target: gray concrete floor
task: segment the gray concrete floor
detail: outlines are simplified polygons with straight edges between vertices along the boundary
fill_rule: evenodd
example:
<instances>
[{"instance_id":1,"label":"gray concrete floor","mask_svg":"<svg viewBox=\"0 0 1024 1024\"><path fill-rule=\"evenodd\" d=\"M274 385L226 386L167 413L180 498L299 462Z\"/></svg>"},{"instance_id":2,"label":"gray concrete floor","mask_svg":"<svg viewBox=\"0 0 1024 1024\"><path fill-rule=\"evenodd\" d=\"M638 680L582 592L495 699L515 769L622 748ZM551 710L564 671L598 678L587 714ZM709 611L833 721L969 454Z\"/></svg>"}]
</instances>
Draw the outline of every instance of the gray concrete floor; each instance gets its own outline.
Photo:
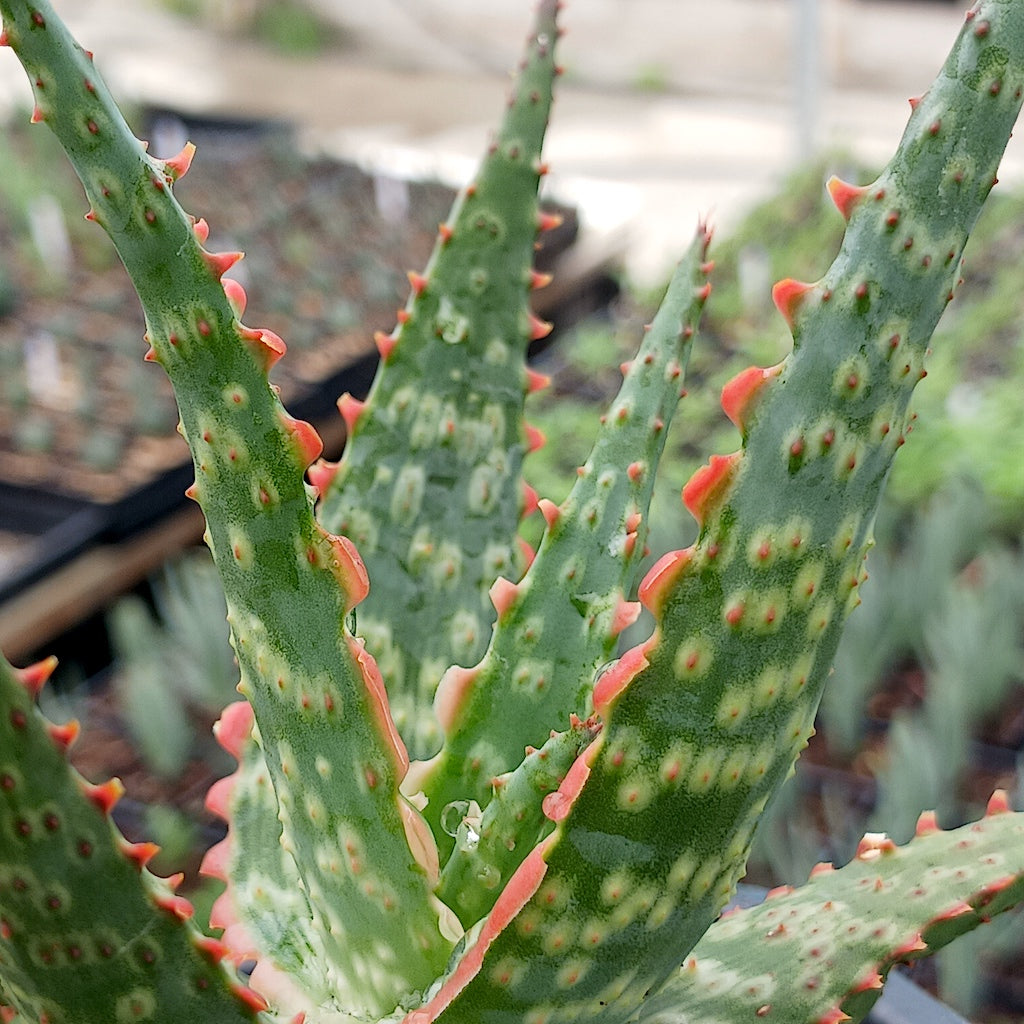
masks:
<instances>
[{"instance_id":1,"label":"gray concrete floor","mask_svg":"<svg viewBox=\"0 0 1024 1024\"><path fill-rule=\"evenodd\" d=\"M573 0L564 14L567 73L560 89L547 149L552 192L580 206L584 224L594 237L623 245L628 274L643 284L662 278L702 216L724 231L801 160L799 109L816 111L815 137L822 150L839 146L879 166L896 146L908 113L907 96L925 90L958 30L965 4L821 0L821 75L815 101L800 108L793 89L794 0ZM371 0L354 7L352 0L314 0L350 26L352 45L310 60L277 56L225 33L203 31L145 0L57 0L58 6L119 96L196 111L286 117L301 125L303 144L399 174L432 175L457 183L466 179L502 107L509 79L497 70L516 49L528 21L528 0L471 0L480 17L459 23L448 44L441 46L445 14L470 0ZM29 103L26 84L15 59L0 52L0 108ZM1017 145L1008 155L1001 178L1010 185L1024 181L1024 160ZM644 75L658 77L659 92L639 87ZM665 50L679 51L677 63L665 64Z\"/></svg>"}]
</instances>

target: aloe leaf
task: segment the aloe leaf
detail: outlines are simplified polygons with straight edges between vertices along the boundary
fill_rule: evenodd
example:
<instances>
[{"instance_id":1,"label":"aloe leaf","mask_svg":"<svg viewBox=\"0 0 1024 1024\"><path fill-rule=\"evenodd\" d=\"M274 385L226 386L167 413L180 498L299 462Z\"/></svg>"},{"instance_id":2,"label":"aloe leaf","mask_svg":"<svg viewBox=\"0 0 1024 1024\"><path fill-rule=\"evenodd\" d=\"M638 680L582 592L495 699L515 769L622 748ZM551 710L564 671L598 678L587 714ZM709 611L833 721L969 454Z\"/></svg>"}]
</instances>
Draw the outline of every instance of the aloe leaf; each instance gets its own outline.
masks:
<instances>
[{"instance_id":1,"label":"aloe leaf","mask_svg":"<svg viewBox=\"0 0 1024 1024\"><path fill-rule=\"evenodd\" d=\"M481 663L470 669L451 669L438 692L436 707L446 734L443 749L430 763L415 768L408 787L421 787L429 800L425 813L436 831L442 809L453 801L469 799L486 804L492 779L519 764L524 746L541 744L551 729L564 729L572 712L588 717L594 676L613 655L618 633L639 614L640 606L628 601L644 553L649 505L668 426L679 403L684 372L703 305L709 293L707 249L711 236L703 225L674 273L659 313L650 326L598 434L594 447L563 506L541 503L548 525L530 569L517 586L500 578L491 592L499 613L491 643Z\"/></svg>"},{"instance_id":2,"label":"aloe leaf","mask_svg":"<svg viewBox=\"0 0 1024 1024\"><path fill-rule=\"evenodd\" d=\"M197 481L189 493L201 504L207 520L207 538L224 584L234 645L241 671L240 689L253 705L282 820L284 839L310 901L334 987L345 994L354 1012L387 1013L408 993L423 988L445 964L452 942L440 932L439 908L429 892L436 865L427 829L397 791L408 760L390 719L381 679L371 657L344 627L344 618L367 591L366 571L350 543L327 533L316 523L303 472L322 447L312 427L287 416L268 380L268 370L285 350L277 335L240 324L245 296L238 284L221 278L239 254L210 254L202 248L207 226L185 215L171 193L174 180L188 169L192 147L173 160L154 160L131 134L85 51L74 42L48 3L1 0L4 38L25 66L37 98L33 120L48 123L64 146L93 204L88 216L108 230L139 294L147 322L148 358L165 367L176 392L183 432L192 452ZM325 834L342 847L350 841L375 852L371 869L358 876L323 848Z\"/></svg>"},{"instance_id":3,"label":"aloe leaf","mask_svg":"<svg viewBox=\"0 0 1024 1024\"><path fill-rule=\"evenodd\" d=\"M655 635L622 658L595 688L594 706L605 722L602 734L581 756L590 773L564 789L559 826L522 864L445 985L411 1019L506 1021L532 1013L546 1024L572 1020L624 1021L669 977L724 906L742 873L758 817L806 742L846 612L856 604L875 508L892 459L911 423L907 408L933 330L957 284L965 240L989 191L1020 107L1024 74L1024 4L988 1L974 8L933 88L916 104L897 154L877 181L860 189L834 181L829 189L849 223L840 254L817 285L780 282L773 297L793 329L794 351L779 368L745 371L724 390L723 404L743 433L743 451L715 458L684 487L684 499L701 526L695 546L668 556L647 576L640 595L657 619Z\"/></svg>"},{"instance_id":4,"label":"aloe leaf","mask_svg":"<svg viewBox=\"0 0 1024 1024\"><path fill-rule=\"evenodd\" d=\"M121 790L117 781L95 786L80 778L67 763L66 750L78 731L74 725L58 727L44 721L32 701L53 666L51 661L17 673L0 658L0 1019L8 1021L4 1004L28 1021L48 1020L51 1024L108 1024L112 1021L152 1018L159 1007L159 1019L168 1024L213 1020L227 1024L258 1020L263 1002L222 968L222 946L204 937L191 923L192 906L167 881L151 875L144 865L158 850L150 844L130 845L111 824L109 813Z\"/></svg>"},{"instance_id":5,"label":"aloe leaf","mask_svg":"<svg viewBox=\"0 0 1024 1024\"><path fill-rule=\"evenodd\" d=\"M236 772L211 786L206 805L230 824L228 836L209 850L201 866L202 873L227 883L211 912L211 926L223 930L222 940L236 963L255 958L258 964L252 982L263 995L292 1011L304 1011L330 1002L332 998L319 938L312 925L313 914L294 861L282 845L282 828L277 816L278 806L263 754L255 738L252 710L246 702L235 702L225 710L215 728L219 743L239 762Z\"/></svg>"},{"instance_id":6,"label":"aloe leaf","mask_svg":"<svg viewBox=\"0 0 1024 1024\"><path fill-rule=\"evenodd\" d=\"M997 793L984 820L945 833L935 828L934 815L921 816L917 838L900 848L881 835L865 836L853 861L838 870L821 864L804 887L775 890L764 904L727 915L713 925L695 947L692 957L667 984L642 1007L641 1024L684 1024L695 1021L741 1022L750 1020L826 1022L861 1021L881 994L890 968L927 955L1024 900L1024 814L1007 813L1005 798Z\"/></svg>"},{"instance_id":7,"label":"aloe leaf","mask_svg":"<svg viewBox=\"0 0 1024 1024\"><path fill-rule=\"evenodd\" d=\"M550 221L538 215L537 190L544 169L539 160L552 99L557 2L542 0L504 121L474 181L460 195L424 273L411 275L413 291L393 334L376 336L383 357L366 405L344 397L340 405L351 432L340 467L315 466L311 477L325 489L317 515L326 528L354 539L365 561L374 586L358 611L358 629L386 676L395 720L414 758L435 754L441 737L431 706L438 681L449 665L475 665L486 647L495 614L486 594L496 575L519 575L521 562L516 536L523 505L522 459L536 438L523 423L524 396L538 382L524 367L527 345L551 329L529 313L528 293L544 279L530 271L539 228Z\"/></svg>"},{"instance_id":8,"label":"aloe leaf","mask_svg":"<svg viewBox=\"0 0 1024 1024\"><path fill-rule=\"evenodd\" d=\"M553 823L544 812L544 801L557 793L582 750L590 744L599 731L599 726L591 720L585 722L575 719L567 732L555 733L539 748L528 748L523 762L514 770L496 778L493 783L494 795L483 811L474 800L451 804L443 828L456 839L454 848L441 873L438 894L467 927L479 920L491 909L502 888L528 854L552 831Z\"/></svg>"}]
</instances>

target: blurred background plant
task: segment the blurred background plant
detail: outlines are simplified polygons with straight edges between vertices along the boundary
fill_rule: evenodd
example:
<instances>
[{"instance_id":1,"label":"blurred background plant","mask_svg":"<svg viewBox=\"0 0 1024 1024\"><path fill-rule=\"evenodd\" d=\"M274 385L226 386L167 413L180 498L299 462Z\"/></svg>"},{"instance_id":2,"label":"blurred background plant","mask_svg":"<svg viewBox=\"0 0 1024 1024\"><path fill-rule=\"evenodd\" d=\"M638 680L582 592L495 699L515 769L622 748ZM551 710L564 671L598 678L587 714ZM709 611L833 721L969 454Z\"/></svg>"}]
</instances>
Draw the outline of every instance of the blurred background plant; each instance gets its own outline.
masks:
<instances>
[{"instance_id":1,"label":"blurred background plant","mask_svg":"<svg viewBox=\"0 0 1024 1024\"><path fill-rule=\"evenodd\" d=\"M321 17L311 5L300 0L161 0L161 5L173 13L200 20L206 25L236 34L247 36L286 56L307 57L344 44L344 37L336 23Z\"/></svg>"}]
</instances>

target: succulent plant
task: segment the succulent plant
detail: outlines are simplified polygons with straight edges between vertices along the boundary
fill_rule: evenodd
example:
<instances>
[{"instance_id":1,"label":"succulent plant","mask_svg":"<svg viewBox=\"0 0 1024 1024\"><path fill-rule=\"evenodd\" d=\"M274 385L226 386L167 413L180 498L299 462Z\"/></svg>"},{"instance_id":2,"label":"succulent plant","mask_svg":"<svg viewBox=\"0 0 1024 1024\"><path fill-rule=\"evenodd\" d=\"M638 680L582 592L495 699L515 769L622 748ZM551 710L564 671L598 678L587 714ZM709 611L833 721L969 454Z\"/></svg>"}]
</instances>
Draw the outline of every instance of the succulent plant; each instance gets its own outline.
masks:
<instances>
[{"instance_id":1,"label":"succulent plant","mask_svg":"<svg viewBox=\"0 0 1024 1024\"><path fill-rule=\"evenodd\" d=\"M631 598L645 541L651 484L709 286L709 230L698 228L565 502L539 501L521 481L523 457L542 440L522 419L525 395L544 383L523 361L528 342L548 329L529 313L533 248L551 220L538 214L536 195L553 80L558 3L543 0L502 128L452 214L392 333L377 335L381 366L367 402L339 400L350 438L340 466L323 464L316 432L284 411L268 375L285 346L274 333L242 324L246 295L227 273L240 254L206 252L207 225L179 208L172 191L194 152L157 160L130 133L91 62L44 0L0 0L3 34L35 86L35 119L53 128L83 181L94 220L111 234L144 305L149 358L170 375L197 474L189 495L201 504L224 589L244 700L224 711L218 736L240 767L211 791L210 804L230 820L230 836L208 854L206 870L229 883L212 916L220 941L194 927L190 903L145 869L154 847L124 842L107 821L118 783L88 784L69 770L64 752L77 730L45 723L32 704L52 665L0 669L0 1009L4 1022L443 1022L836 1021L864 1016L891 965L929 952L1024 897L1024 822L997 793L983 822L944 833L925 815L909 848L868 836L849 867L817 869L807 887L778 894L761 909L719 917L741 876L759 817L806 743L846 614L857 604L875 509L892 459L913 425L908 405L934 327L957 285L963 249L1019 110L1024 82L1024 4L985 0L972 9L944 69L914 111L892 162L870 186L828 185L847 227L840 253L818 283L779 282L772 296L793 331L794 351L779 366L740 373L721 397L743 440L739 452L713 456L681 492L700 529L694 545L661 557ZM615 639L644 605L656 622L648 639L619 654ZM536 553L519 550L517 521L538 507L547 527ZM257 960L247 984L229 964Z\"/></svg>"}]
</instances>

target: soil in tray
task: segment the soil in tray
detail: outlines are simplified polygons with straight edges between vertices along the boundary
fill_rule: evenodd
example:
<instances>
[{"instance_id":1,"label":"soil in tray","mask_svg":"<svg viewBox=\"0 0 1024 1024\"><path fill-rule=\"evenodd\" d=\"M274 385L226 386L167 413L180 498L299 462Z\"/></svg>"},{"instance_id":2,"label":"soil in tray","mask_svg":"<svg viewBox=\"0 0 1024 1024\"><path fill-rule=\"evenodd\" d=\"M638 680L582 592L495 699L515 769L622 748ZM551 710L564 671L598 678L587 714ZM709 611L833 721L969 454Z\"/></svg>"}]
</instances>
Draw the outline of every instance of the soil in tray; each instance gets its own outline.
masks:
<instances>
[{"instance_id":1,"label":"soil in tray","mask_svg":"<svg viewBox=\"0 0 1024 1024\"><path fill-rule=\"evenodd\" d=\"M0 183L0 397L0 481L78 495L100 503L115 502L188 458L184 445L175 432L177 417L168 383L160 368L142 363L144 320L127 277L102 231L81 221L86 203L64 159L49 140L24 128L11 131L11 154ZM423 268L454 196L450 188L370 176L350 165L300 156L288 131L280 129L221 137L205 132L190 172L175 188L185 210L210 219L210 251L242 250L247 258L230 271L248 291L247 323L277 331L289 346L288 357L275 367L273 377L286 403L307 394L344 367L374 354L373 330L391 330L408 292L407 270Z\"/></svg>"}]
</instances>

